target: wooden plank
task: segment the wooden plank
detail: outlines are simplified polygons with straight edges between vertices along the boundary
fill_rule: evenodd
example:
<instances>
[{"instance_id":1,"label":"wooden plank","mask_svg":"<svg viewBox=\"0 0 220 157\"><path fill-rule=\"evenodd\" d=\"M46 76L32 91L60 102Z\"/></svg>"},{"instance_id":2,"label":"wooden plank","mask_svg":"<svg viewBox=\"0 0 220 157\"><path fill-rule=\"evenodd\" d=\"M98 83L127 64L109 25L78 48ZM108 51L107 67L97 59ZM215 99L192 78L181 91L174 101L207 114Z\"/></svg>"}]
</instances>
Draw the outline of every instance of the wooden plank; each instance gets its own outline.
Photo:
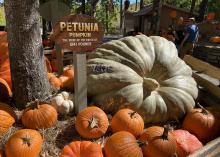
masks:
<instances>
[{"instance_id":1,"label":"wooden plank","mask_svg":"<svg viewBox=\"0 0 220 157\"><path fill-rule=\"evenodd\" d=\"M187 156L190 157L219 157L220 155L220 137L212 141L207 144L202 148L191 155Z\"/></svg>"},{"instance_id":2,"label":"wooden plank","mask_svg":"<svg viewBox=\"0 0 220 157\"><path fill-rule=\"evenodd\" d=\"M87 77L86 60L86 54L74 54L73 60L74 64L74 89L75 97L74 102L75 100L75 112L78 113L83 109L87 107Z\"/></svg>"},{"instance_id":3,"label":"wooden plank","mask_svg":"<svg viewBox=\"0 0 220 157\"><path fill-rule=\"evenodd\" d=\"M197 83L199 85L205 88L211 93L218 98L220 98L220 88L215 85L208 80L207 80L195 73L193 73L193 76Z\"/></svg>"},{"instance_id":4,"label":"wooden plank","mask_svg":"<svg viewBox=\"0 0 220 157\"><path fill-rule=\"evenodd\" d=\"M194 56L186 55L183 60L194 70L198 71L213 77L219 80L220 80L220 69L214 66L210 65L210 64L205 62L193 57Z\"/></svg>"}]
</instances>

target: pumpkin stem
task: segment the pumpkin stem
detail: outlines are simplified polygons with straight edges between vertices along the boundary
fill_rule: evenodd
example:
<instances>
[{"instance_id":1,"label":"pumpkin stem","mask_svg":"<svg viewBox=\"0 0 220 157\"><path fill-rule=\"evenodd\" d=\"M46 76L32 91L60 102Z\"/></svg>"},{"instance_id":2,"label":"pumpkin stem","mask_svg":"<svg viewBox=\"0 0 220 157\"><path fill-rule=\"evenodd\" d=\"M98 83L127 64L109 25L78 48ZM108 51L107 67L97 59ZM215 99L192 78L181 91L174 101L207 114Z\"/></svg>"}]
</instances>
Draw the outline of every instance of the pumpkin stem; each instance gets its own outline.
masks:
<instances>
[{"instance_id":1,"label":"pumpkin stem","mask_svg":"<svg viewBox=\"0 0 220 157\"><path fill-rule=\"evenodd\" d=\"M29 137L23 137L21 138L23 142L23 144L29 145L27 146L30 147L31 143L31 141Z\"/></svg>"},{"instance_id":2,"label":"pumpkin stem","mask_svg":"<svg viewBox=\"0 0 220 157\"><path fill-rule=\"evenodd\" d=\"M147 90L151 92L155 90L160 87L159 83L154 79L148 78L143 78L143 87Z\"/></svg>"},{"instance_id":3,"label":"pumpkin stem","mask_svg":"<svg viewBox=\"0 0 220 157\"><path fill-rule=\"evenodd\" d=\"M161 137L163 140L168 140L168 134L171 128L169 124L168 125L164 125L164 129L163 133Z\"/></svg>"},{"instance_id":4,"label":"pumpkin stem","mask_svg":"<svg viewBox=\"0 0 220 157\"><path fill-rule=\"evenodd\" d=\"M146 141L139 141L138 139L137 144L140 146L138 147L142 147L148 144L148 142Z\"/></svg>"},{"instance_id":5,"label":"pumpkin stem","mask_svg":"<svg viewBox=\"0 0 220 157\"><path fill-rule=\"evenodd\" d=\"M206 115L208 115L208 112L199 102L197 103L198 107L202 109L202 113Z\"/></svg>"},{"instance_id":6,"label":"pumpkin stem","mask_svg":"<svg viewBox=\"0 0 220 157\"><path fill-rule=\"evenodd\" d=\"M98 128L98 122L97 118L91 117L93 118L89 121L89 125L91 129L96 128Z\"/></svg>"},{"instance_id":7,"label":"pumpkin stem","mask_svg":"<svg viewBox=\"0 0 220 157\"><path fill-rule=\"evenodd\" d=\"M135 117L133 116L138 113L135 111L130 113L129 112L130 116L131 119Z\"/></svg>"}]
</instances>

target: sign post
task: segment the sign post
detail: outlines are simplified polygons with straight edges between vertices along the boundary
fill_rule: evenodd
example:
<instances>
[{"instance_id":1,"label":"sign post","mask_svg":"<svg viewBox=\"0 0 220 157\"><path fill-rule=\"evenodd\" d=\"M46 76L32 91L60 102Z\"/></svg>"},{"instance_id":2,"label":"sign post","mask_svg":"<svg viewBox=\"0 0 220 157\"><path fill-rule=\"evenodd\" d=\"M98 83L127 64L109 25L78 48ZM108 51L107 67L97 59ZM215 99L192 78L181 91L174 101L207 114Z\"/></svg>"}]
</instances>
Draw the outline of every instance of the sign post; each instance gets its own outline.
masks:
<instances>
[{"instance_id":1,"label":"sign post","mask_svg":"<svg viewBox=\"0 0 220 157\"><path fill-rule=\"evenodd\" d=\"M102 25L93 17L92 17L85 15L80 14L78 15L70 15L63 18L61 20L54 28L53 33L51 37L55 42L63 48L71 50L74 52L73 60L74 62L74 77L75 107L76 105L75 110L76 113L80 112L83 108L87 107L87 76L86 57L86 53L92 52L98 45L102 43L102 41L104 34L104 30Z\"/></svg>"}]
</instances>

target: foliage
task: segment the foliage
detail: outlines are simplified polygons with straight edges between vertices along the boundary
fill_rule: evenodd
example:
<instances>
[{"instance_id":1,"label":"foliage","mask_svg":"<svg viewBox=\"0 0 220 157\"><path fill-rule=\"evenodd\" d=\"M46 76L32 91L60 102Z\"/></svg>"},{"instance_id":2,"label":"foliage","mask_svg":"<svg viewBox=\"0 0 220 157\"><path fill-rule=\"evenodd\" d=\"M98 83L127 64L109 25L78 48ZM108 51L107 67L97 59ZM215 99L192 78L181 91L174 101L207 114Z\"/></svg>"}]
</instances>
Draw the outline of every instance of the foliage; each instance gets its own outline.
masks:
<instances>
[{"instance_id":1,"label":"foliage","mask_svg":"<svg viewBox=\"0 0 220 157\"><path fill-rule=\"evenodd\" d=\"M0 7L0 26L5 26L6 25L5 16L4 7Z\"/></svg>"},{"instance_id":2,"label":"foliage","mask_svg":"<svg viewBox=\"0 0 220 157\"><path fill-rule=\"evenodd\" d=\"M109 0L100 0L100 1L96 7L95 13L94 16L98 21L102 23L106 30L106 33L111 33L115 32L116 27L119 20L117 15L119 14L119 4L118 0L114 1L113 2L113 7L110 7ZM80 6L81 4L75 1L74 1L72 5L72 12L75 13L79 13L80 11ZM86 7L85 5L86 10L86 14L91 14L92 10L92 7L90 3L86 3Z\"/></svg>"},{"instance_id":3,"label":"foliage","mask_svg":"<svg viewBox=\"0 0 220 157\"><path fill-rule=\"evenodd\" d=\"M209 6L208 11L210 12L214 12L216 16L216 19L219 20L220 20L220 13L219 15L220 9L220 1L218 0L211 0L213 1L209 2Z\"/></svg>"}]
</instances>

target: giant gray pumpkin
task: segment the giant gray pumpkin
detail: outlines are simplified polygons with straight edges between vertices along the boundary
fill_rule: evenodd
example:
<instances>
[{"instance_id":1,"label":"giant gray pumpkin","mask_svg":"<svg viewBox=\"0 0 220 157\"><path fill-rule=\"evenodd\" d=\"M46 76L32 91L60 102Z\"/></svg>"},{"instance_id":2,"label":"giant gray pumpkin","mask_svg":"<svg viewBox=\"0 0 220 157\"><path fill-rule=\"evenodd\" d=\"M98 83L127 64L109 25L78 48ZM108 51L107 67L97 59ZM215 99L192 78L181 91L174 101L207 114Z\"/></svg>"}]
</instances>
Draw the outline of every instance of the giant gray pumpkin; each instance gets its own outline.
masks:
<instances>
[{"instance_id":1,"label":"giant gray pumpkin","mask_svg":"<svg viewBox=\"0 0 220 157\"><path fill-rule=\"evenodd\" d=\"M161 37L155 36L148 37L144 35L139 35L134 37L126 37L119 40L114 40L100 46L94 53L90 54L87 64L88 76L88 93L93 99L96 104L97 104L107 112L116 111L120 108L125 107L136 109L144 118L148 122L159 122L173 119L177 119L183 116L185 113L193 108L195 104L194 100L198 94L197 84L191 76L192 72L191 68L182 60L178 57L176 46L173 43Z\"/></svg>"}]
</instances>

